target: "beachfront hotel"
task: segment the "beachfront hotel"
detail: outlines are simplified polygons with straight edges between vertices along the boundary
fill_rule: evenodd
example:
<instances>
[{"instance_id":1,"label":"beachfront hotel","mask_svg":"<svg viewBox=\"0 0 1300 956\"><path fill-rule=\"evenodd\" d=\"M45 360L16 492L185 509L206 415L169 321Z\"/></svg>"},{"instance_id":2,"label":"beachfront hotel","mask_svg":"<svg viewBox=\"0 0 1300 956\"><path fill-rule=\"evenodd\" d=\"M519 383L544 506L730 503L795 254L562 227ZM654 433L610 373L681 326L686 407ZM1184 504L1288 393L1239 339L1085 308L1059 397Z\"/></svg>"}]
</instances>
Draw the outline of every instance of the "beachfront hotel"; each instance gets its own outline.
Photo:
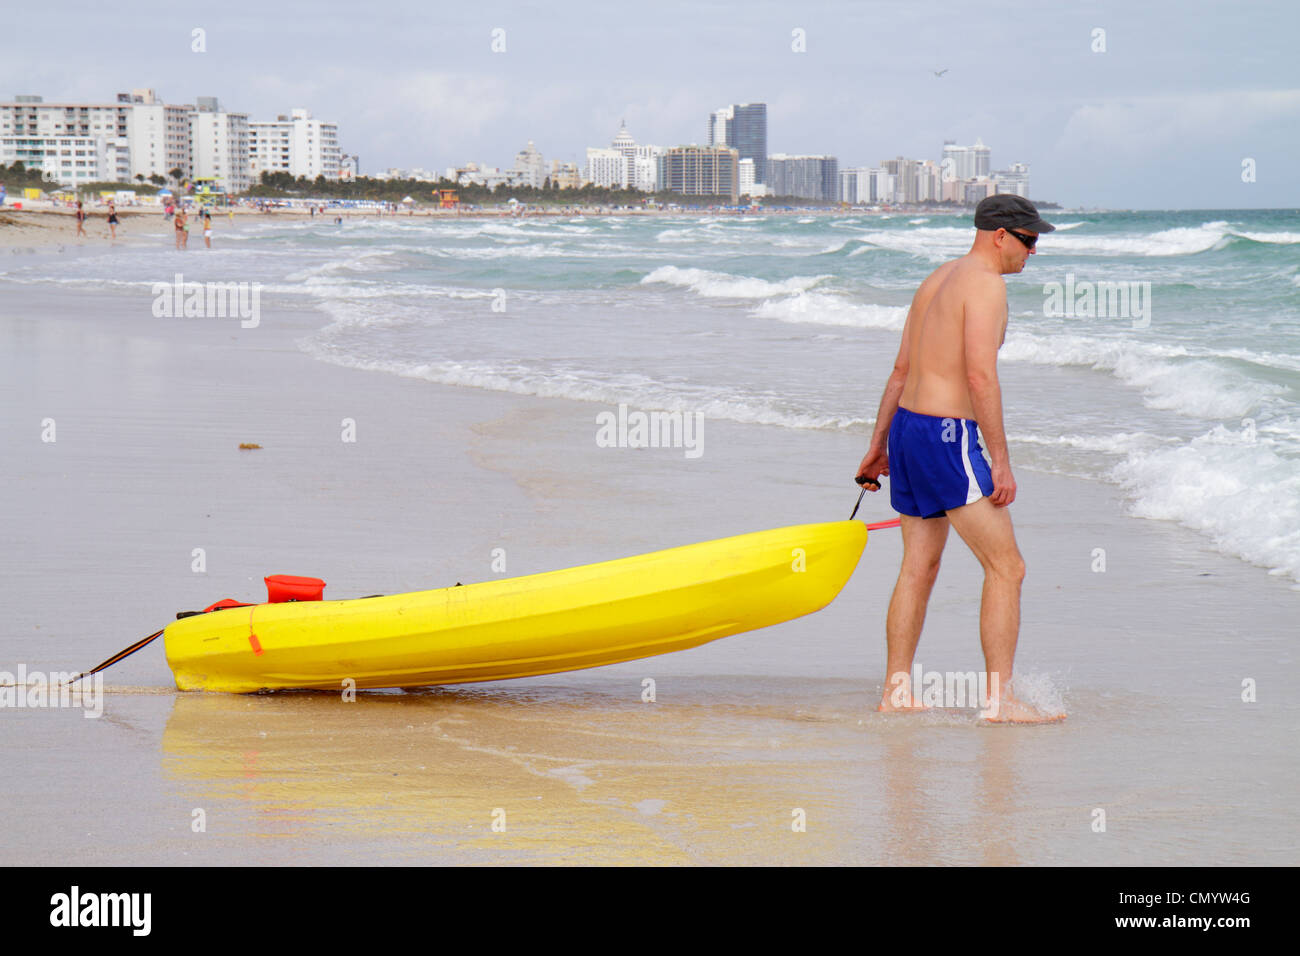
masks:
<instances>
[{"instance_id":1,"label":"beachfront hotel","mask_svg":"<svg viewBox=\"0 0 1300 956\"><path fill-rule=\"evenodd\" d=\"M21 160L27 168L40 168L45 179L67 184L109 180L127 181L131 177L129 106L119 103L108 104L46 103L38 96L17 96L14 101L0 104L0 160L8 165Z\"/></svg>"},{"instance_id":2,"label":"beachfront hotel","mask_svg":"<svg viewBox=\"0 0 1300 956\"><path fill-rule=\"evenodd\" d=\"M666 152L664 147L636 143L623 122L608 148L589 147L587 151L586 176L587 181L601 188L634 189L646 192L657 192L661 187L663 158Z\"/></svg>"},{"instance_id":3,"label":"beachfront hotel","mask_svg":"<svg viewBox=\"0 0 1300 956\"><path fill-rule=\"evenodd\" d=\"M840 189L837 157L822 155L794 156L778 153L768 157L768 172L766 184L772 196L786 196L825 201L838 201Z\"/></svg>"},{"instance_id":4,"label":"beachfront hotel","mask_svg":"<svg viewBox=\"0 0 1300 956\"><path fill-rule=\"evenodd\" d=\"M737 149L740 159L752 159L756 183L768 183L767 116L765 103L730 104L709 114L707 143L714 146L725 146Z\"/></svg>"},{"instance_id":5,"label":"beachfront hotel","mask_svg":"<svg viewBox=\"0 0 1300 956\"><path fill-rule=\"evenodd\" d=\"M134 89L128 94L118 94L118 103L128 104L127 117L127 136L130 154L130 178L158 176L167 177L173 169L189 170L191 166L191 133L190 129L192 106L163 103L152 89Z\"/></svg>"},{"instance_id":6,"label":"beachfront hotel","mask_svg":"<svg viewBox=\"0 0 1300 956\"><path fill-rule=\"evenodd\" d=\"M224 110L216 97L198 97L195 104L166 104L150 89L138 89L118 94L114 103L46 103L40 95L22 95L0 105L0 161L7 165L20 160L27 168L39 168L45 181L73 186L93 182L129 182L154 176L170 177L179 168L182 177L209 177L231 192L247 191L264 169L288 172L295 177L340 179L342 161L336 124L313 119L305 108L271 122L250 122L248 114Z\"/></svg>"},{"instance_id":7,"label":"beachfront hotel","mask_svg":"<svg viewBox=\"0 0 1300 956\"><path fill-rule=\"evenodd\" d=\"M191 114L191 175L197 177L210 177L215 179L231 192L245 192L252 184L249 150L249 120L247 114L224 111L216 97L197 97L197 110Z\"/></svg>"},{"instance_id":8,"label":"beachfront hotel","mask_svg":"<svg viewBox=\"0 0 1300 956\"><path fill-rule=\"evenodd\" d=\"M312 180L322 176L327 180L339 180L342 176L343 157L340 149L337 123L315 119L307 109L295 108L287 115L281 114L273 121L252 121L248 124L249 144L249 173L255 183L263 171L287 173L295 178L303 177Z\"/></svg>"},{"instance_id":9,"label":"beachfront hotel","mask_svg":"<svg viewBox=\"0 0 1300 956\"><path fill-rule=\"evenodd\" d=\"M723 146L707 146L689 145L668 149L664 155L662 189L686 195L729 196L733 203L739 199L739 154L737 149Z\"/></svg>"}]
</instances>

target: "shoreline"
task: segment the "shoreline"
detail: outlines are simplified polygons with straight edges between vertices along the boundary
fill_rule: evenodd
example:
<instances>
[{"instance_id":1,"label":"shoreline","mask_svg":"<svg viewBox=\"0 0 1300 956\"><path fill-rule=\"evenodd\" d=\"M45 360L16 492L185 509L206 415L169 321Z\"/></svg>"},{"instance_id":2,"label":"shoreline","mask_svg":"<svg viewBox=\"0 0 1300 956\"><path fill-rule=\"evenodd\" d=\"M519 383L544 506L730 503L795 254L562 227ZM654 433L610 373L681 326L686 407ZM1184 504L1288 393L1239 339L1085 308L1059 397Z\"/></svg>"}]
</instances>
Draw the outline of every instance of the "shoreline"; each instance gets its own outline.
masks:
<instances>
[{"instance_id":1,"label":"shoreline","mask_svg":"<svg viewBox=\"0 0 1300 956\"><path fill-rule=\"evenodd\" d=\"M860 216L897 218L909 215L969 215L969 211L943 210L874 211L867 209L760 209L754 212L712 208L694 208L671 210L592 206L553 208L529 205L518 211L485 208L448 210L424 207L381 213L373 209L326 207L326 211L315 216L295 208L274 208L266 211L240 206L213 214L219 228L256 222L290 222L329 221L340 215L345 221L368 220L406 220L507 219L616 217L680 219L707 216ZM46 205L15 210L11 205L0 207L0 249L82 244L108 236L106 203L87 204L86 230L92 235L78 240L74 220L75 210L41 200ZM164 226L168 224L160 207L123 206L117 212L123 226L134 220ZM127 242L128 235L115 241Z\"/></svg>"}]
</instances>

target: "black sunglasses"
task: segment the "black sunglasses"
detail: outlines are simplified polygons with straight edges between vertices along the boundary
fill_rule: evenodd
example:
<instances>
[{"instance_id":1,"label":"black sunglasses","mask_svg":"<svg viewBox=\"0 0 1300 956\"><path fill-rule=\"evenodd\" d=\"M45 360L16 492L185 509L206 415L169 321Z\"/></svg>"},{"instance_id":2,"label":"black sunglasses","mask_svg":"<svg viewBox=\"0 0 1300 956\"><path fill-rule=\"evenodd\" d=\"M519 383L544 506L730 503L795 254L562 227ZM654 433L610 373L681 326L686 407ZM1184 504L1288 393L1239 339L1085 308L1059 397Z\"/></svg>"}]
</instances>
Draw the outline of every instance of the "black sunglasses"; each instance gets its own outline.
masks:
<instances>
[{"instance_id":1,"label":"black sunglasses","mask_svg":"<svg viewBox=\"0 0 1300 956\"><path fill-rule=\"evenodd\" d=\"M1027 235L1017 232L1015 232L1010 229L1006 229L1007 234L1011 235L1017 238L1026 248L1030 249L1034 248L1038 239L1038 235Z\"/></svg>"}]
</instances>

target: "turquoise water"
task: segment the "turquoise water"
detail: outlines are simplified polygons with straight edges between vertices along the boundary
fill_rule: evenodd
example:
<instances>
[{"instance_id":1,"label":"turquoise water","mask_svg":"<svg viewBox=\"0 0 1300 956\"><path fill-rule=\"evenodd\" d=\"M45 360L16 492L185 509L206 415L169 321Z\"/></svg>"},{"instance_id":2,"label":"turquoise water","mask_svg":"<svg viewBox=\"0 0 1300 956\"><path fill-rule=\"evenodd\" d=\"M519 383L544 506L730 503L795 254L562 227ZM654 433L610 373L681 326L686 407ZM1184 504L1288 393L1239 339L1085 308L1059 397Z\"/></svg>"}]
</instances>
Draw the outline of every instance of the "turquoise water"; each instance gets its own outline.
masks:
<instances>
[{"instance_id":1,"label":"turquoise water","mask_svg":"<svg viewBox=\"0 0 1300 956\"><path fill-rule=\"evenodd\" d=\"M90 285L149 304L151 283L173 279L261 282L265 322L283 297L320 306L328 320L299 346L321 360L464 386L703 414L710 418L789 428L847 430L866 439L913 291L934 266L969 249L973 228L969 217L934 215L798 215L459 219L393 218L351 222L256 223L217 234L215 249L177 253L166 243L83 256L72 279L63 264L12 257L0 279ZM1202 533L1220 550L1300 582L1300 211L1056 212L1057 232L1044 236L1022 274L1007 277L1010 323L1001 356L1006 420L1014 465L1120 484L1137 516L1178 522ZM1121 283L1129 301L1097 295L1090 310L1078 292L1088 283Z\"/></svg>"}]
</instances>

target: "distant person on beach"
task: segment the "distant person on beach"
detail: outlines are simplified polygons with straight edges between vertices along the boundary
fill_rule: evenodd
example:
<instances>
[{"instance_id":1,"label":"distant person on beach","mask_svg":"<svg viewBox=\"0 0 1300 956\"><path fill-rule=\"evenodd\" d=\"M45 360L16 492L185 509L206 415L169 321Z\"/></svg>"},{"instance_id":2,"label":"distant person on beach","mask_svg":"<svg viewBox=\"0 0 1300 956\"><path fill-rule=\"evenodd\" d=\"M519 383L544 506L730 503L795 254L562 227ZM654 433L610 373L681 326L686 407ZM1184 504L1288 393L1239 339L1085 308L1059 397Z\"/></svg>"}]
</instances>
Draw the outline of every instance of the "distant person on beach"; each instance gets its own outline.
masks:
<instances>
[{"instance_id":1,"label":"distant person on beach","mask_svg":"<svg viewBox=\"0 0 1300 956\"><path fill-rule=\"evenodd\" d=\"M84 225L86 215L81 201L76 202L76 223L77 227L76 236L87 236Z\"/></svg>"},{"instance_id":2,"label":"distant person on beach","mask_svg":"<svg viewBox=\"0 0 1300 956\"><path fill-rule=\"evenodd\" d=\"M118 218L116 212L114 202L109 203L107 222L111 232L111 239L116 239L116 230L118 223Z\"/></svg>"},{"instance_id":3,"label":"distant person on beach","mask_svg":"<svg viewBox=\"0 0 1300 956\"><path fill-rule=\"evenodd\" d=\"M910 672L951 523L985 570L979 632L985 657L990 719L1009 722L1041 722L1065 717L1043 712L1015 697L1010 686L1019 630L1021 584L1025 570L1007 508L1017 495L1009 460L996 362L1009 320L1004 276L1022 271L1040 234L1055 230L1026 198L1004 193L982 200L973 215L977 235L967 255L941 265L921 284L910 306L894 368L884 389L870 446L857 471L858 480L878 491L882 474L891 477L891 505L901 516L903 561L887 614L887 669L880 711L921 710L920 689L911 686ZM979 449L981 434L990 463Z\"/></svg>"},{"instance_id":4,"label":"distant person on beach","mask_svg":"<svg viewBox=\"0 0 1300 956\"><path fill-rule=\"evenodd\" d=\"M212 225L210 209L204 208L202 216L204 242L207 248L211 248Z\"/></svg>"},{"instance_id":5,"label":"distant person on beach","mask_svg":"<svg viewBox=\"0 0 1300 956\"><path fill-rule=\"evenodd\" d=\"M175 214L174 221L175 245L178 250L183 248L186 235L186 228L185 215L183 211L178 209Z\"/></svg>"}]
</instances>

